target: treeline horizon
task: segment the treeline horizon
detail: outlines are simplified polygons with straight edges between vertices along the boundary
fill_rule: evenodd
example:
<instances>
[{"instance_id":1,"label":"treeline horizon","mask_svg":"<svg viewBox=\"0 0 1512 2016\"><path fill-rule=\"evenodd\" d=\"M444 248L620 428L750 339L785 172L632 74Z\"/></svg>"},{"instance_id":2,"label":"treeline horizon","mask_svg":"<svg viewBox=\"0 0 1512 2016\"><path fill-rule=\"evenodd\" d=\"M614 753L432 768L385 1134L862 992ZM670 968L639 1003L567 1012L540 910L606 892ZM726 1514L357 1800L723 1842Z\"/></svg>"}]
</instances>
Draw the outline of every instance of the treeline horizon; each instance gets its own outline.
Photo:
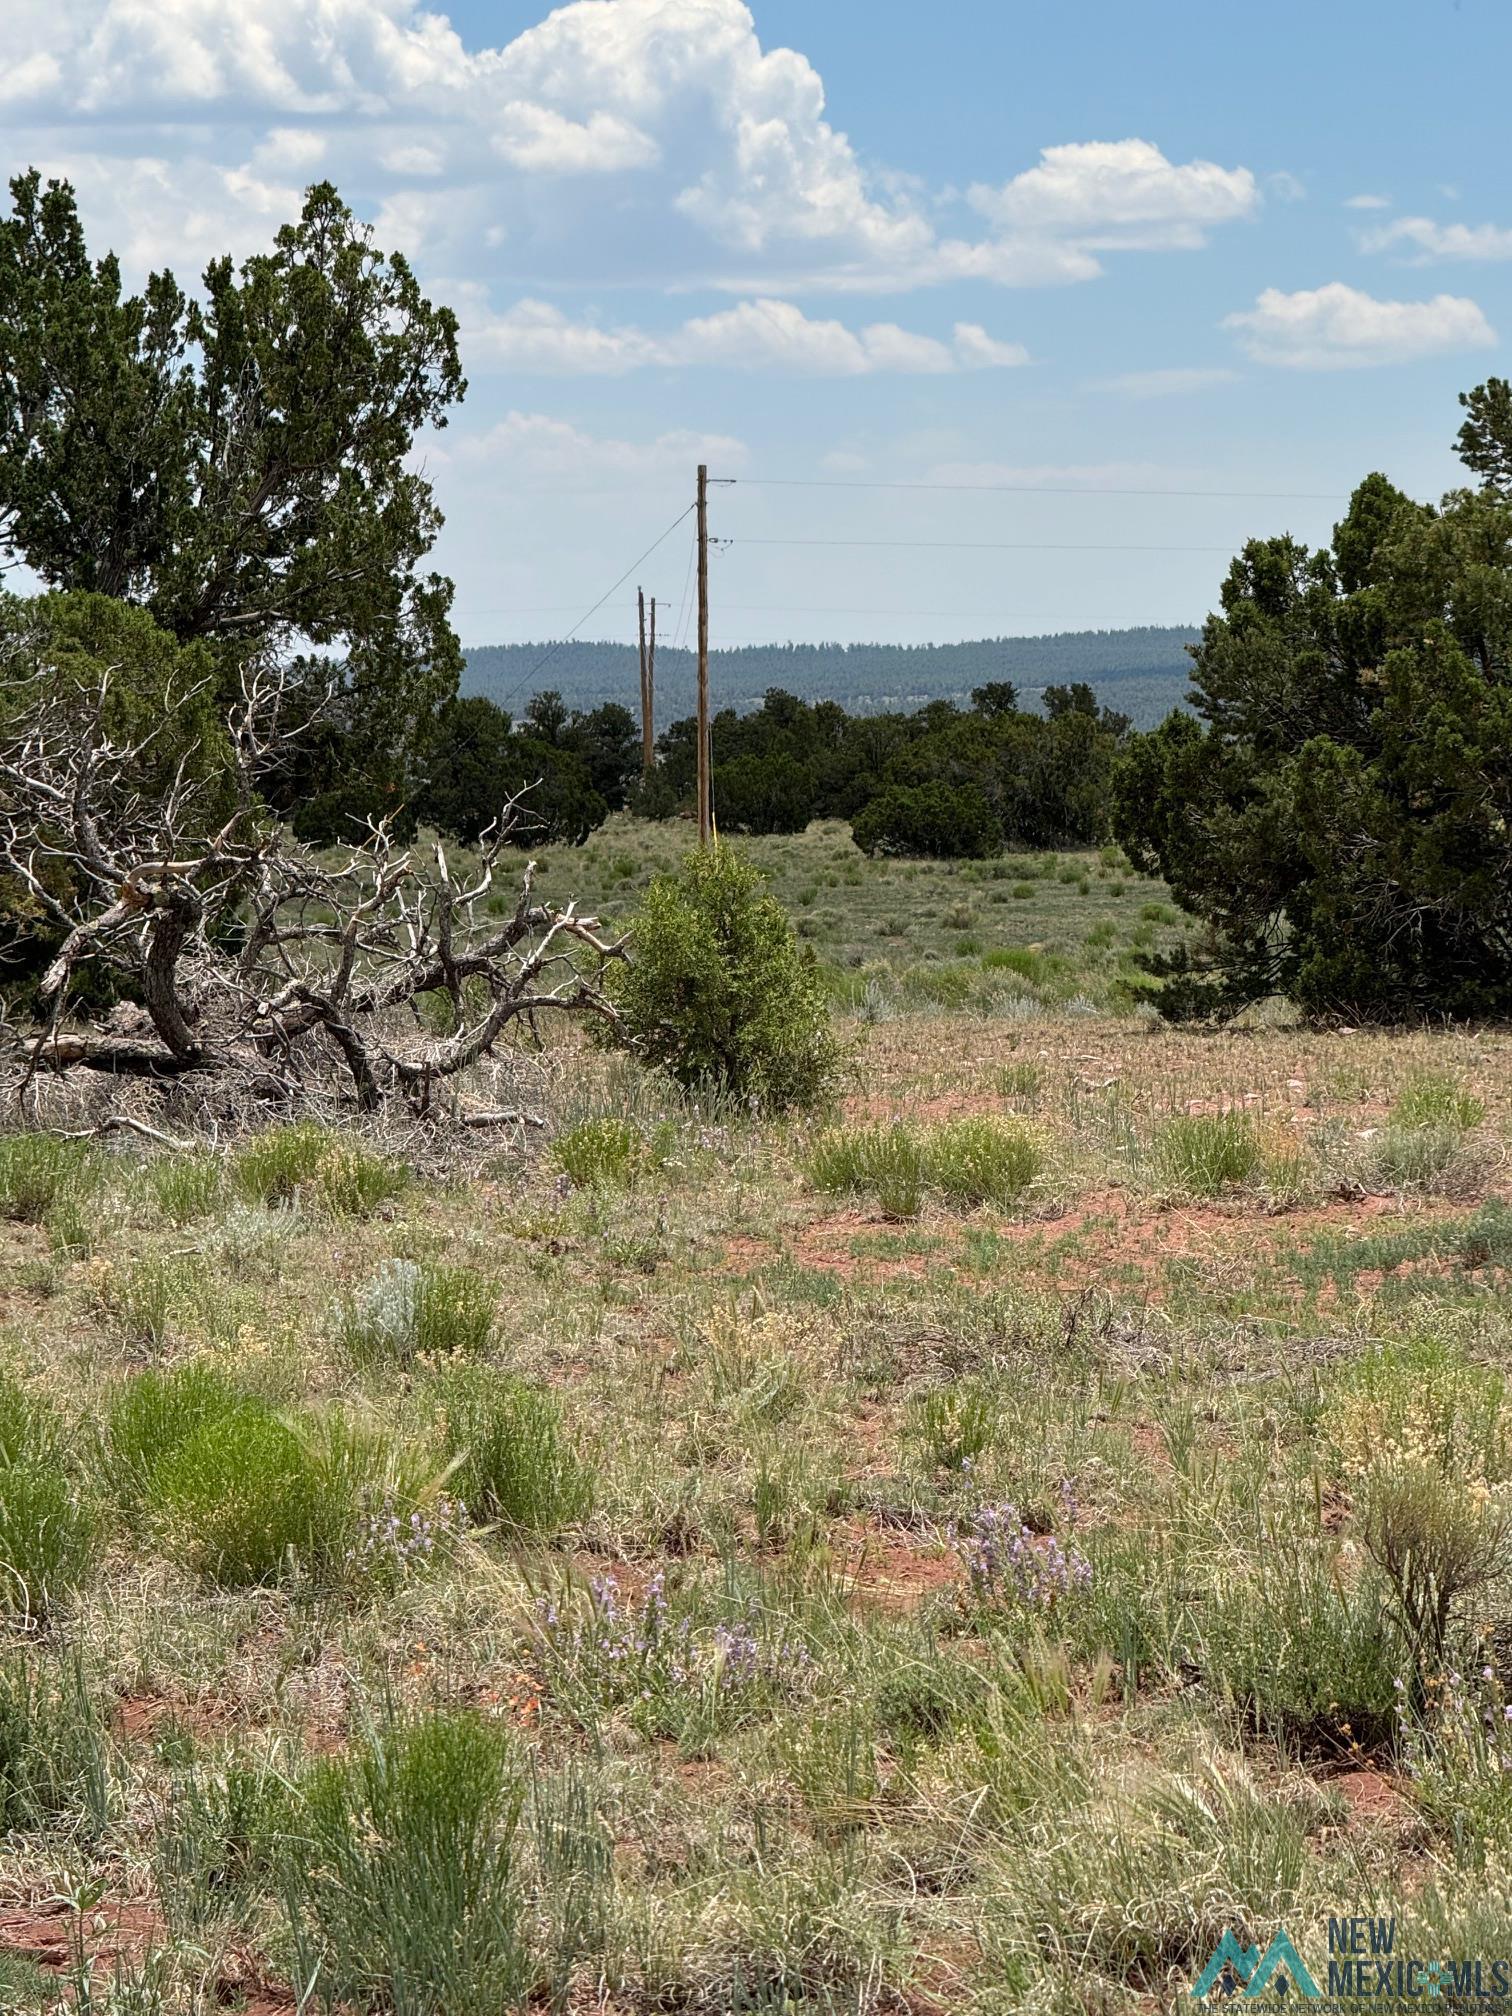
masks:
<instances>
[{"instance_id":1,"label":"treeline horizon","mask_svg":"<svg viewBox=\"0 0 1512 2016\"><path fill-rule=\"evenodd\" d=\"M1030 705L1050 686L1080 684L1117 689L1116 706L1138 727L1152 726L1184 701L1190 680L1189 650L1202 635L1196 626L1140 626L1125 628L997 637L942 644L791 642L716 648L709 653L715 707L753 710L774 687L814 702L831 699L855 714L910 711L941 699L964 705L978 686L1011 682ZM587 710L608 701L633 701L639 690L636 646L607 640L542 641L465 647L460 691L517 710L535 692L550 686L574 708ZM658 641L655 666L658 721L669 721L691 712L696 704L696 651Z\"/></svg>"}]
</instances>

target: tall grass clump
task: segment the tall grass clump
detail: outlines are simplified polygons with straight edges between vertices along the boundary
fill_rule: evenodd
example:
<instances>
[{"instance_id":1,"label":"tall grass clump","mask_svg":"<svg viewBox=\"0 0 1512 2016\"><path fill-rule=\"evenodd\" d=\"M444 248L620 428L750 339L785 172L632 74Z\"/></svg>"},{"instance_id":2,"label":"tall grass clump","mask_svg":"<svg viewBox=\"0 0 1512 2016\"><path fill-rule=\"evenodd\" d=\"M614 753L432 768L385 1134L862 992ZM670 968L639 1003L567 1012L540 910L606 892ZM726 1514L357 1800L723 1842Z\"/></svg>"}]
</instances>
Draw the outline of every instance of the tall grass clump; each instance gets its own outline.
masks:
<instances>
[{"instance_id":1,"label":"tall grass clump","mask_svg":"<svg viewBox=\"0 0 1512 2016\"><path fill-rule=\"evenodd\" d=\"M623 1189L631 1187L638 1179L661 1169L669 1158L676 1132L671 1123L662 1121L648 1134L628 1118L610 1115L583 1119L559 1134L551 1145L551 1158L571 1183L582 1188Z\"/></svg>"},{"instance_id":2,"label":"tall grass clump","mask_svg":"<svg viewBox=\"0 0 1512 2016\"><path fill-rule=\"evenodd\" d=\"M93 1187L98 1175L97 1159L83 1143L60 1140L42 1133L19 1133L0 1137L0 1216L40 1225L71 1194Z\"/></svg>"},{"instance_id":3,"label":"tall grass clump","mask_svg":"<svg viewBox=\"0 0 1512 2016\"><path fill-rule=\"evenodd\" d=\"M1044 1150L1038 1139L1021 1125L985 1118L971 1118L947 1124L932 1135L925 1146L928 1181L948 1202L968 1208L987 1203L1005 1207L1017 1202L1044 1169Z\"/></svg>"},{"instance_id":4,"label":"tall grass clump","mask_svg":"<svg viewBox=\"0 0 1512 2016\"><path fill-rule=\"evenodd\" d=\"M295 1949L295 1979L301 2006L380 2008L395 2016L491 2016L522 2005L530 1975L514 1846L523 1799L523 1781L503 1727L463 1711L374 1729L350 1758L316 1764L297 1791L282 1887Z\"/></svg>"},{"instance_id":5,"label":"tall grass clump","mask_svg":"<svg viewBox=\"0 0 1512 2016\"><path fill-rule=\"evenodd\" d=\"M30 1621L40 1621L84 1582L94 1561L99 1525L96 1510L83 1491L55 1411L9 1375L0 1375L0 1613Z\"/></svg>"},{"instance_id":6,"label":"tall grass clump","mask_svg":"<svg viewBox=\"0 0 1512 2016\"><path fill-rule=\"evenodd\" d=\"M1154 1154L1155 1166L1162 1184L1174 1191L1197 1198L1212 1198L1251 1179L1261 1162L1261 1144L1251 1119L1243 1112L1212 1115L1181 1115L1167 1120L1156 1135Z\"/></svg>"},{"instance_id":7,"label":"tall grass clump","mask_svg":"<svg viewBox=\"0 0 1512 2016\"><path fill-rule=\"evenodd\" d=\"M988 1202L1005 1208L1018 1201L1044 1169L1044 1147L1030 1130L1016 1122L973 1117L924 1133L897 1121L887 1126L828 1129L811 1143L804 1171L814 1187L831 1194L873 1194L886 1215L902 1218L916 1216L927 1192L965 1210Z\"/></svg>"},{"instance_id":8,"label":"tall grass clump","mask_svg":"<svg viewBox=\"0 0 1512 2016\"><path fill-rule=\"evenodd\" d=\"M0 1663L0 1832L28 1831L58 1824L77 1825L82 1818L96 1834L106 1826L110 1808L109 1744L103 1716L77 1659L44 1660L31 1653L14 1653Z\"/></svg>"},{"instance_id":9,"label":"tall grass clump","mask_svg":"<svg viewBox=\"0 0 1512 2016\"><path fill-rule=\"evenodd\" d=\"M205 1361L193 1361L166 1371L148 1370L133 1377L115 1393L107 1408L104 1430L97 1443L96 1464L107 1499L130 1525L138 1524L152 1495L153 1480L160 1466L209 1422L237 1413L246 1399L219 1368Z\"/></svg>"},{"instance_id":10,"label":"tall grass clump","mask_svg":"<svg viewBox=\"0 0 1512 2016\"><path fill-rule=\"evenodd\" d=\"M162 1157L149 1165L147 1182L161 1215L176 1227L186 1226L210 1215L219 1203L225 1186L226 1170L221 1158L207 1152L192 1152Z\"/></svg>"},{"instance_id":11,"label":"tall grass clump","mask_svg":"<svg viewBox=\"0 0 1512 2016\"><path fill-rule=\"evenodd\" d=\"M921 1208L927 1176L924 1151L918 1133L898 1122L887 1126L832 1129L818 1136L809 1150L804 1171L815 1188L830 1194L874 1194L886 1216L903 1219L916 1216Z\"/></svg>"},{"instance_id":12,"label":"tall grass clump","mask_svg":"<svg viewBox=\"0 0 1512 2016\"><path fill-rule=\"evenodd\" d=\"M412 1368L418 1361L482 1355L489 1349L495 1331L497 1295L494 1285L472 1270L390 1257L342 1303L339 1316L339 1341L352 1362L364 1368Z\"/></svg>"},{"instance_id":13,"label":"tall grass clump","mask_svg":"<svg viewBox=\"0 0 1512 2016\"><path fill-rule=\"evenodd\" d=\"M459 1366L442 1374L436 1395L442 1445L449 1462L448 1487L476 1521L502 1526L514 1533L547 1539L587 1516L593 1501L593 1477L564 1431L555 1397L514 1377L482 1367Z\"/></svg>"},{"instance_id":14,"label":"tall grass clump","mask_svg":"<svg viewBox=\"0 0 1512 2016\"><path fill-rule=\"evenodd\" d=\"M229 1410L214 1413L162 1458L150 1477L148 1511L163 1551L212 1584L229 1589L265 1584L325 1566L331 1550L326 1543L337 1525L345 1533L351 1510L325 1492L321 1470L304 1440L257 1401L245 1400Z\"/></svg>"},{"instance_id":15,"label":"tall grass clump","mask_svg":"<svg viewBox=\"0 0 1512 2016\"><path fill-rule=\"evenodd\" d=\"M233 1160L231 1173L234 1188L250 1202L280 1206L304 1203L335 1216L366 1217L402 1191L408 1178L399 1165L366 1149L343 1134L311 1122L301 1122L292 1126L271 1129L243 1144Z\"/></svg>"},{"instance_id":16,"label":"tall grass clump","mask_svg":"<svg viewBox=\"0 0 1512 2016\"><path fill-rule=\"evenodd\" d=\"M1404 1127L1445 1126L1466 1131L1480 1125L1485 1113L1484 1103L1448 1074L1419 1069L1407 1077L1391 1111L1391 1122Z\"/></svg>"}]
</instances>

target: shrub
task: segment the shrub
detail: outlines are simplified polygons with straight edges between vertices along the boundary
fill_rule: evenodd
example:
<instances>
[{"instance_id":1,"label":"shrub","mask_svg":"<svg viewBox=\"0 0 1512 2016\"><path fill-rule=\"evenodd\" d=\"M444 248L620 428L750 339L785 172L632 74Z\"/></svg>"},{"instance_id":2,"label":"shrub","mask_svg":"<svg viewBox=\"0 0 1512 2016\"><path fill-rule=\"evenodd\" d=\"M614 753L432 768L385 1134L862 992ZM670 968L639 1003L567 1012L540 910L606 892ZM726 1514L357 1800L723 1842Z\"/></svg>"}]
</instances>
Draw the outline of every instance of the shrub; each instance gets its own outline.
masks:
<instances>
[{"instance_id":1,"label":"shrub","mask_svg":"<svg viewBox=\"0 0 1512 2016\"><path fill-rule=\"evenodd\" d=\"M1249 1117L1241 1111L1217 1115L1184 1115L1166 1121L1155 1141L1155 1162L1162 1181L1174 1189L1196 1197L1212 1197L1249 1179L1261 1160L1260 1143Z\"/></svg>"},{"instance_id":2,"label":"shrub","mask_svg":"<svg viewBox=\"0 0 1512 2016\"><path fill-rule=\"evenodd\" d=\"M476 1355L485 1352L493 1339L497 1296L493 1284L471 1270L390 1257L343 1305L339 1327L343 1347L355 1363L367 1367L397 1366L408 1370L419 1359Z\"/></svg>"},{"instance_id":3,"label":"shrub","mask_svg":"<svg viewBox=\"0 0 1512 2016\"><path fill-rule=\"evenodd\" d=\"M690 855L676 875L655 878L629 928L629 960L616 969L611 981L622 1024L620 1035L642 1058L665 1069L680 1083L776 1110L820 1104L837 1086L842 1058L812 954L800 946L785 915L755 869L723 844Z\"/></svg>"},{"instance_id":4,"label":"shrub","mask_svg":"<svg viewBox=\"0 0 1512 2016\"><path fill-rule=\"evenodd\" d=\"M318 1990L328 2006L382 2007L399 2016L490 2016L522 2004L529 1977L513 1848L524 1788L503 1728L464 1711L373 1731L351 1759L319 1763L298 1788L283 1885L296 1952L296 1990L302 2003Z\"/></svg>"},{"instance_id":5,"label":"shrub","mask_svg":"<svg viewBox=\"0 0 1512 2016\"><path fill-rule=\"evenodd\" d=\"M442 1445L451 1465L448 1485L475 1519L546 1539L586 1516L593 1500L593 1477L564 1434L555 1398L512 1377L476 1367L460 1367L443 1376L438 1392Z\"/></svg>"},{"instance_id":6,"label":"shrub","mask_svg":"<svg viewBox=\"0 0 1512 2016\"><path fill-rule=\"evenodd\" d=\"M934 780L917 786L891 785L874 797L852 821L852 834L858 848L867 855L896 854L944 858L983 858L1000 853L1003 845L1003 830L984 793L975 784L956 787Z\"/></svg>"},{"instance_id":7,"label":"shrub","mask_svg":"<svg viewBox=\"0 0 1512 2016\"><path fill-rule=\"evenodd\" d=\"M1473 1166L1473 1157L1466 1155L1462 1128L1456 1125L1440 1122L1415 1125L1388 1125L1373 1146L1371 1176L1376 1183L1404 1190L1460 1190L1459 1176Z\"/></svg>"}]
</instances>

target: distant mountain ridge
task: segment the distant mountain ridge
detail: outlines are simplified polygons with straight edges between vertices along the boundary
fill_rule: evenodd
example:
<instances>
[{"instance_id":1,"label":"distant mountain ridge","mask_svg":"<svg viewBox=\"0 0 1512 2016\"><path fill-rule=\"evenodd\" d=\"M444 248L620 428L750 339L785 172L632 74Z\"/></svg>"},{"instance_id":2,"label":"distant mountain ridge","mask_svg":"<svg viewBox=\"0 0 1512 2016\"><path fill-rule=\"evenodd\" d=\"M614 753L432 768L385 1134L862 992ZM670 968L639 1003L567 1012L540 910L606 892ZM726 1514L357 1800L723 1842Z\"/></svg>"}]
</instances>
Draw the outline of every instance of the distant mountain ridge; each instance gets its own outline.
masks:
<instances>
[{"instance_id":1,"label":"distant mountain ridge","mask_svg":"<svg viewBox=\"0 0 1512 2016\"><path fill-rule=\"evenodd\" d=\"M1151 727L1186 699L1190 664L1187 649L1201 634L1194 627L1151 627L986 639L950 644L772 644L710 651L710 683L714 708L749 709L772 687L784 688L808 701L835 700L852 713L907 711L941 698L966 703L973 688L996 679L1016 684L1023 704L1032 704L1046 685L1086 681L1104 702L1130 715L1138 727ZM574 709L617 699L635 712L639 704L637 653L631 644L577 641L548 643L475 646L467 649L462 691L487 697L517 714L535 691L554 687ZM659 727L693 712L696 702L696 654L659 643L656 656L656 714Z\"/></svg>"}]
</instances>

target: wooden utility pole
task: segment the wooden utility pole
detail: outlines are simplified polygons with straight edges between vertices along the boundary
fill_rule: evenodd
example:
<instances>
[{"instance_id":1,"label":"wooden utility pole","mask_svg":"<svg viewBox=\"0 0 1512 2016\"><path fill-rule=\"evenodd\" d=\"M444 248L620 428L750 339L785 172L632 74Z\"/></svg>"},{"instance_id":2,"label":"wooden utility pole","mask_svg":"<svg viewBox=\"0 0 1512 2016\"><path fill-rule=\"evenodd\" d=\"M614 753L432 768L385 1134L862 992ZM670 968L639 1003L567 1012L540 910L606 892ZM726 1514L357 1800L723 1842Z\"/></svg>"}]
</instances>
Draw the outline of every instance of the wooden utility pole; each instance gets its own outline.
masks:
<instances>
[{"instance_id":1,"label":"wooden utility pole","mask_svg":"<svg viewBox=\"0 0 1512 2016\"><path fill-rule=\"evenodd\" d=\"M656 643L656 599L653 595L650 605L649 639L646 658L644 723L643 728L643 758L645 774L649 775L655 764L654 693L654 667Z\"/></svg>"},{"instance_id":2,"label":"wooden utility pole","mask_svg":"<svg viewBox=\"0 0 1512 2016\"><path fill-rule=\"evenodd\" d=\"M707 520L707 466L698 464L696 508L698 621L697 756L699 845L709 844L712 832L708 696L708 543Z\"/></svg>"},{"instance_id":3,"label":"wooden utility pole","mask_svg":"<svg viewBox=\"0 0 1512 2016\"><path fill-rule=\"evenodd\" d=\"M649 774L652 762L652 732L650 720L650 697L648 679L646 612L644 591L638 588L639 666L640 701L643 759L643 776Z\"/></svg>"}]
</instances>

